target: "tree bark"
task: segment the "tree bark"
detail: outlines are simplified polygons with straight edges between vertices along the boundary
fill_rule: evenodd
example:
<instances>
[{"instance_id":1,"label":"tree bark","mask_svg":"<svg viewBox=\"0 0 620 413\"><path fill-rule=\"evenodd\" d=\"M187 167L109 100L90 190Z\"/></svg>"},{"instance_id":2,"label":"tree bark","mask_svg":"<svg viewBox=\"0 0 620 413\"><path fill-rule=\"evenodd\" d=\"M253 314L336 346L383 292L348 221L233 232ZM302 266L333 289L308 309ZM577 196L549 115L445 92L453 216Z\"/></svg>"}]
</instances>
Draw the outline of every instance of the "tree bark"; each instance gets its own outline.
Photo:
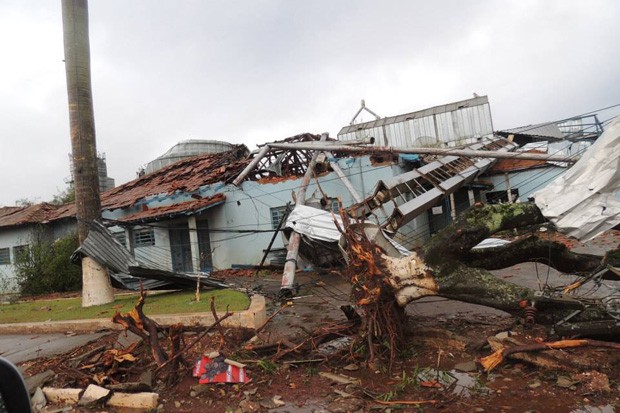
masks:
<instances>
[{"instance_id":1,"label":"tree bark","mask_svg":"<svg viewBox=\"0 0 620 413\"><path fill-rule=\"evenodd\" d=\"M602 260L591 255L573 253L561 244L530 237L499 248L472 252L471 248L495 233L545 223L544 218L534 203L491 205L475 207L460 216L455 222L434 235L424 248L421 255L396 259L382 255L382 262L388 276L385 282L391 285L401 306L422 296L435 295L499 309L515 315L522 315L524 301L529 305L535 305L538 311L537 322L544 324L554 324L572 315L562 326L562 331L570 331L572 323L579 323L581 333L587 330L583 323L594 321L608 321L612 318L600 302L588 302L562 297L539 297L533 290L497 278L486 270L508 267L521 262L532 261L541 261L561 271L587 275L602 268L609 259L610 253ZM425 265L426 270L419 270Z\"/></svg>"},{"instance_id":2,"label":"tree bark","mask_svg":"<svg viewBox=\"0 0 620 413\"><path fill-rule=\"evenodd\" d=\"M80 243L85 240L89 230L89 223L101 217L101 209L97 168L95 131L90 72L90 58L88 24L88 6L86 0L62 0L62 7L65 60L72 152L72 172L75 190L75 201L77 213L78 236ZM92 259L87 265L83 265L83 306L98 305L114 301L114 295L107 271Z\"/></svg>"},{"instance_id":3,"label":"tree bark","mask_svg":"<svg viewBox=\"0 0 620 413\"><path fill-rule=\"evenodd\" d=\"M500 247L471 250L462 257L464 263L469 266L493 270L509 267L524 262L539 262L545 264L565 273L582 274L588 274L598 269L601 265L601 257L587 254L572 253L566 246L560 243L541 239L536 236L530 236ZM613 279L610 275L608 279Z\"/></svg>"}]
</instances>

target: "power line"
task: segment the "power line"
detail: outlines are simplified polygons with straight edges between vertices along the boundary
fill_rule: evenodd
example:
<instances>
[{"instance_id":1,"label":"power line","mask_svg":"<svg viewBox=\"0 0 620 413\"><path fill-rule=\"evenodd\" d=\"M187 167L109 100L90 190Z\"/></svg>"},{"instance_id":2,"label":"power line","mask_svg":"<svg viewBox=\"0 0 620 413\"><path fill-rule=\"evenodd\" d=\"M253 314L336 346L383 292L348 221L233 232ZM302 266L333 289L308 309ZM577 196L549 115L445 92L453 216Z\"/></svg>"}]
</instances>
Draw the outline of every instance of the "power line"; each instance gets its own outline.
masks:
<instances>
[{"instance_id":1,"label":"power line","mask_svg":"<svg viewBox=\"0 0 620 413\"><path fill-rule=\"evenodd\" d=\"M235 233L240 234L228 238L214 239L209 241L213 243L217 243L261 233L270 233L274 231L273 229L254 229L250 230L236 229L253 225L257 227L270 224L266 223L257 222L256 224L248 224L221 228L205 229L210 233ZM430 230L431 222L430 220L404 234L401 233L400 239L404 242L409 243L427 236L427 230ZM279 200L274 194L290 191L290 188L269 192L267 192L260 188L256 188L262 195L251 196L247 195L247 199L253 202L256 201L270 208L272 207L256 198L265 196L271 196ZM546 173L548 174L553 171L548 170L544 170L519 183L519 185L524 185L540 178ZM556 178L555 174L548 179L535 186L534 190L545 184L550 180ZM359 172L352 173L348 176L362 175L371 171L360 169ZM158 228L172 229L175 227L163 227L150 224L146 224L143 226ZM335 177L328 179L324 179L323 182L339 181L340 177ZM373 169L375 171L383 168L392 167L392 165L387 165ZM585 148L570 156L577 156L587 148ZM159 258L164 257L171 258L167 254L160 253ZM464 202L457 205L458 207L467 206L468 204ZM256 206L255 207L258 216L262 216ZM620 104L608 107L604 109L620 106ZM229 203L238 201L231 200L225 202ZM301 219L310 219L314 216L312 216ZM555 152L560 153L562 149ZM606 124L609 120L604 121ZM574 118L566 118L569 120ZM321 215L317 213L315 216ZM183 229L188 229L184 226Z\"/></svg>"}]
</instances>

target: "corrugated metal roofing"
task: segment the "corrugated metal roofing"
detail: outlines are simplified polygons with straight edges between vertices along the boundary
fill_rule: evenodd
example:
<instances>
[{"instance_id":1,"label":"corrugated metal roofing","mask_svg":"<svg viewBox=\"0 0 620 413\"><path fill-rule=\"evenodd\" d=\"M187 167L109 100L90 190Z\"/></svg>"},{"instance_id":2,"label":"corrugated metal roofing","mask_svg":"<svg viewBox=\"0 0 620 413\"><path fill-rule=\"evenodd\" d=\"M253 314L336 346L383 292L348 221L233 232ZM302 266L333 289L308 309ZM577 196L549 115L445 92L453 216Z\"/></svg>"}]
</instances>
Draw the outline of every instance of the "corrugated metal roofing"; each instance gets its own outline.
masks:
<instances>
[{"instance_id":1,"label":"corrugated metal roofing","mask_svg":"<svg viewBox=\"0 0 620 413\"><path fill-rule=\"evenodd\" d=\"M515 135L525 135L535 137L557 139L564 139L564 136L558 126L555 122L548 122L539 124L524 126L500 131L496 132L502 136Z\"/></svg>"},{"instance_id":2,"label":"corrugated metal roofing","mask_svg":"<svg viewBox=\"0 0 620 413\"><path fill-rule=\"evenodd\" d=\"M83 256L88 256L116 274L123 274L126 283L131 275L138 283L141 278L168 282L185 287L195 288L197 279L189 274L178 273L150 267L134 258L126 248L121 245L101 223L93 222L87 237L77 250L73 253L71 259L77 261ZM200 284L209 287L224 288L229 286L225 283L209 277L207 273L200 277Z\"/></svg>"}]
</instances>

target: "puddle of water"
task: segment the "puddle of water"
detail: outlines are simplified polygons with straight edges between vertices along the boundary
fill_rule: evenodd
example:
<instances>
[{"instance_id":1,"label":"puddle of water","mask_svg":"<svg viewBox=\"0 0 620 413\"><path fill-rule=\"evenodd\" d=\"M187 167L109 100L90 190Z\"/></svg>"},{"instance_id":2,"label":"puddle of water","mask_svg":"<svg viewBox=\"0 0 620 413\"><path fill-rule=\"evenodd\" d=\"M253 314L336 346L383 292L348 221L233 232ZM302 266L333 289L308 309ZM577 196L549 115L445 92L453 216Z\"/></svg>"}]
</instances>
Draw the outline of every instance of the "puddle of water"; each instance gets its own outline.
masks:
<instances>
[{"instance_id":1,"label":"puddle of water","mask_svg":"<svg viewBox=\"0 0 620 413\"><path fill-rule=\"evenodd\" d=\"M473 394L485 394L491 391L478 380L478 375L473 375L455 370L445 371L438 371L434 369L425 369L417 374L417 379L420 381L437 381L444 389L452 391L452 394L467 397L471 396Z\"/></svg>"},{"instance_id":2,"label":"puddle of water","mask_svg":"<svg viewBox=\"0 0 620 413\"><path fill-rule=\"evenodd\" d=\"M615 413L615 411L614 407L610 405L601 406L595 407L597 406L592 406L586 405L579 409L572 410L570 413Z\"/></svg>"}]
</instances>

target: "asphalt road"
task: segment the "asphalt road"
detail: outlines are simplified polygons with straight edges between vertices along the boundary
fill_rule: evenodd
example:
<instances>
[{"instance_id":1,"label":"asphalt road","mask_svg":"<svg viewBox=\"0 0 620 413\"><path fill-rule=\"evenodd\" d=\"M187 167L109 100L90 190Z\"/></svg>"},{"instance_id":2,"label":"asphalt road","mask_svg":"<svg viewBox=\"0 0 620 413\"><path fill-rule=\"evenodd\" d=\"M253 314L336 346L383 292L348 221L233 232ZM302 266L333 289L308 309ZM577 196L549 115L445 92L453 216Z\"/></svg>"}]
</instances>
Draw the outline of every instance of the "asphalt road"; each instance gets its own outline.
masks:
<instances>
[{"instance_id":1,"label":"asphalt road","mask_svg":"<svg viewBox=\"0 0 620 413\"><path fill-rule=\"evenodd\" d=\"M19 363L40 357L48 357L67 352L77 347L82 346L96 339L107 333L90 333L71 336L60 334L15 335L4 335L0 336L0 355L15 364Z\"/></svg>"}]
</instances>

